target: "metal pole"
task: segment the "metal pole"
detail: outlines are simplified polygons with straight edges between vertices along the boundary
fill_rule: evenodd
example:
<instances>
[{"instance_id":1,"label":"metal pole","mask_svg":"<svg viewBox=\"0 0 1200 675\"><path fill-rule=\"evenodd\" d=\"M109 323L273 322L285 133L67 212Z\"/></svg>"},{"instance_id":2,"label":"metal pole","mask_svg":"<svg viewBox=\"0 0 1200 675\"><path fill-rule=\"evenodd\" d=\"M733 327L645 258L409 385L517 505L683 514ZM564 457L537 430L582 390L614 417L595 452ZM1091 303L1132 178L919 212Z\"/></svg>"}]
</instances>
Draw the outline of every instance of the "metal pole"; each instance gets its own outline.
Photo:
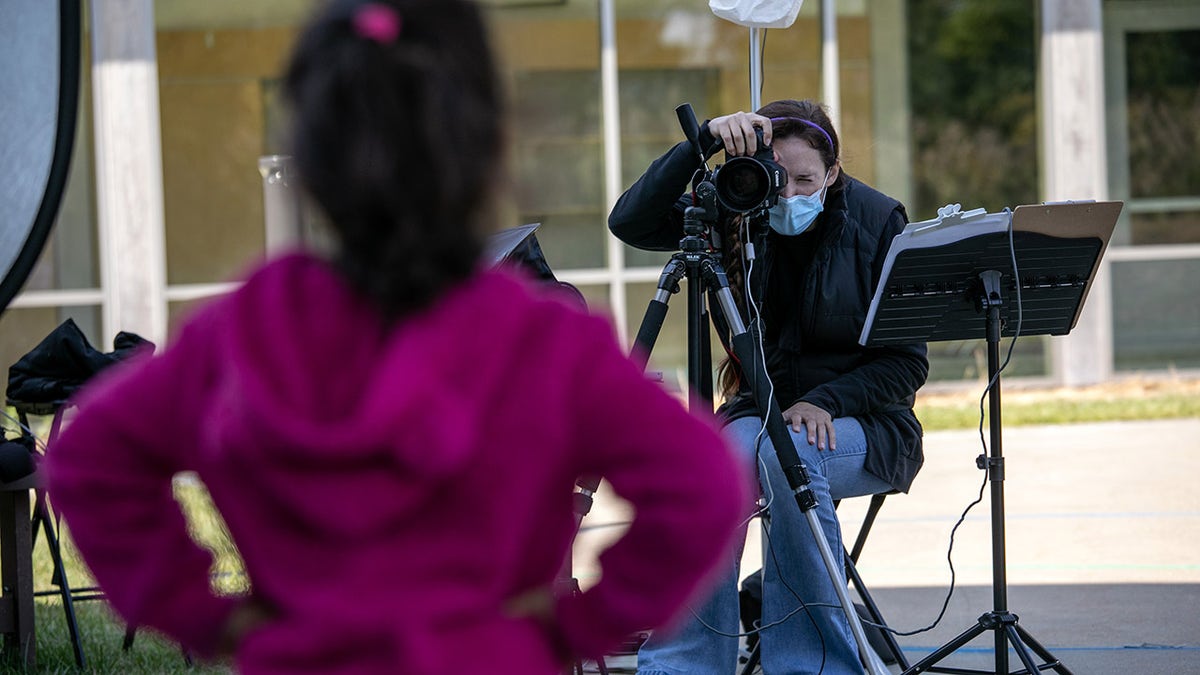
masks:
<instances>
[{"instance_id":1,"label":"metal pole","mask_svg":"<svg viewBox=\"0 0 1200 675\"><path fill-rule=\"evenodd\" d=\"M602 112L605 188L605 214L609 213L622 192L621 175L619 84L617 54L614 0L599 0L601 98ZM609 303L614 323L622 340L628 341L627 301L624 274L625 261L623 244L609 232L607 236L607 268L610 276Z\"/></svg>"},{"instance_id":2,"label":"metal pole","mask_svg":"<svg viewBox=\"0 0 1200 675\"><path fill-rule=\"evenodd\" d=\"M832 0L821 0L821 42L822 64L822 100L828 109L834 128L841 130L840 111L840 68L838 48L836 1Z\"/></svg>"},{"instance_id":3,"label":"metal pole","mask_svg":"<svg viewBox=\"0 0 1200 675\"><path fill-rule=\"evenodd\" d=\"M750 90L750 110L755 111L761 108L762 74L761 51L760 47L761 41L760 29L756 27L751 27L749 37Z\"/></svg>"},{"instance_id":4,"label":"metal pole","mask_svg":"<svg viewBox=\"0 0 1200 675\"><path fill-rule=\"evenodd\" d=\"M265 248L268 253L273 253L297 244L302 238L300 207L298 192L291 184L293 170L288 156L280 155L268 155L259 157L258 166L263 183Z\"/></svg>"}]
</instances>

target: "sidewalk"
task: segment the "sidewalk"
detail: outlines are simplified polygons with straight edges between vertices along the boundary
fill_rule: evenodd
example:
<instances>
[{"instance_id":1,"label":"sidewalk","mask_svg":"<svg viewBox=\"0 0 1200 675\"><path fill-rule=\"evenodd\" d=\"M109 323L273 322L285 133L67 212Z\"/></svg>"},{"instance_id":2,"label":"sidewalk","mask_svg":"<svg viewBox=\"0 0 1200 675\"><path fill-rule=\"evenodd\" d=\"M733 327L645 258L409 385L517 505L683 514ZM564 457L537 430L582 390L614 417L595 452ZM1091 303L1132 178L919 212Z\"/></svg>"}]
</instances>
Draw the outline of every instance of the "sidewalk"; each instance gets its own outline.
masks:
<instances>
[{"instance_id":1,"label":"sidewalk","mask_svg":"<svg viewBox=\"0 0 1200 675\"><path fill-rule=\"evenodd\" d=\"M1020 618L1018 623L1073 672L1079 675L1173 675L1200 672L1200 491L1195 482L1200 473L1200 419L1005 428L1003 434L1006 566L1009 610ZM858 567L893 629L908 631L930 625L938 614L951 582L946 557L951 528L983 487L984 501L974 506L955 537L953 560L956 576L954 593L945 616L935 630L899 639L910 662L915 662L974 625L981 615L994 609L990 488L974 460L983 450L977 430L929 433L926 437L926 464L909 494L890 497L877 519ZM623 504L602 490L576 542L575 573L584 587L595 579L594 553L619 534L629 514ZM989 631L937 664L942 667L994 668L993 633ZM867 499L843 502L840 511L848 539L854 535ZM754 571L762 559L757 536L748 543L742 572ZM1022 668L1014 656L1009 667L1013 672Z\"/></svg>"}]
</instances>

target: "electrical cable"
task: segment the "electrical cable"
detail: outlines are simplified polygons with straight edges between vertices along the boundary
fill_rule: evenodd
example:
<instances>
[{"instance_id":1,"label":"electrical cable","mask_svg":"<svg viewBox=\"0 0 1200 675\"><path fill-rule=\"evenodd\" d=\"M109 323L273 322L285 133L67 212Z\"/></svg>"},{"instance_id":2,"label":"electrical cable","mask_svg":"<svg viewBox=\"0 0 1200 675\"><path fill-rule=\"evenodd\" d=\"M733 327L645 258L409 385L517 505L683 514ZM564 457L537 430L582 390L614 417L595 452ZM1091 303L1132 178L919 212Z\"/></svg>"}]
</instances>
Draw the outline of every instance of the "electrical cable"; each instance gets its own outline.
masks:
<instances>
[{"instance_id":1,"label":"electrical cable","mask_svg":"<svg viewBox=\"0 0 1200 675\"><path fill-rule=\"evenodd\" d=\"M1023 306L1019 270L1015 252L1015 245L1012 221L1010 217L1007 230L1017 305L1017 323L1004 360L995 373L989 380L980 399L979 433L984 456L988 453L987 441L984 435L985 405L989 392L996 383L1000 375L1007 367L1013 355L1016 342L1020 336L1023 322ZM951 531L947 553L947 560L951 576L949 588L940 610L933 622L926 627L909 631L899 631L888 626L864 620L866 624L886 631L897 636L906 637L926 632L936 627L944 617L955 588L955 572L952 559L955 535L960 525L962 525L971 509L982 502L989 477L986 472L976 498L964 510Z\"/></svg>"},{"instance_id":2,"label":"electrical cable","mask_svg":"<svg viewBox=\"0 0 1200 675\"><path fill-rule=\"evenodd\" d=\"M36 446L44 453L47 447L46 442L39 437L30 427L22 423L18 418L14 417L5 409L0 411L4 417L16 424L20 430L24 431L29 437L33 439Z\"/></svg>"}]
</instances>

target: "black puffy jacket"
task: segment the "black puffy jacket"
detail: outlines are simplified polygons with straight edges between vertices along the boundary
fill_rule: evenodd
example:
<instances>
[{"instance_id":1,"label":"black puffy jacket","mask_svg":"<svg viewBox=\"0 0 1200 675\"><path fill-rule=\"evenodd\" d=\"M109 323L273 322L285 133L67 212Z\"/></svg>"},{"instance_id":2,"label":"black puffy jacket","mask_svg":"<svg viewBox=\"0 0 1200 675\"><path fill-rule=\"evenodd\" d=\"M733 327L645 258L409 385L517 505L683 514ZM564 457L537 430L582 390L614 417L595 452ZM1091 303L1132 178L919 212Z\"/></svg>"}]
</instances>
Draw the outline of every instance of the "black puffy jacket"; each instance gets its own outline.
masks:
<instances>
[{"instance_id":1,"label":"black puffy jacket","mask_svg":"<svg viewBox=\"0 0 1200 675\"><path fill-rule=\"evenodd\" d=\"M844 173L810 231L798 237L783 237L770 231L754 272L752 286L763 290L764 351L780 409L785 409L799 401L807 401L838 417L854 417L862 424L868 441L867 470L903 492L908 490L923 461L920 425L912 409L916 390L923 385L929 371L925 344L866 348L857 344L890 242L908 223L902 204ZM640 179L621 196L609 217L610 231L625 243L647 250L675 250L683 236L683 209L692 202L687 188L700 163L689 143L680 143L654 162ZM723 404L720 413L729 419L758 414L747 390Z\"/></svg>"}]
</instances>

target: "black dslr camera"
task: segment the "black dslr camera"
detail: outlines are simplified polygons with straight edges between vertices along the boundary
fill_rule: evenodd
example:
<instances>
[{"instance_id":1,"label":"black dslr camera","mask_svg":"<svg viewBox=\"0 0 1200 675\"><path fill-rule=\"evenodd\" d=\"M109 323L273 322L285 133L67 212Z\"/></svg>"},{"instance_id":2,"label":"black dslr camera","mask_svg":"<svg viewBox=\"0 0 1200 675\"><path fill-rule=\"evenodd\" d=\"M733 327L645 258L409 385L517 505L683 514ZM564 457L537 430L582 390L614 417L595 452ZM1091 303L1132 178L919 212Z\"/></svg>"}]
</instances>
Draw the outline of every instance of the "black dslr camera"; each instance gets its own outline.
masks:
<instances>
[{"instance_id":1,"label":"black dslr camera","mask_svg":"<svg viewBox=\"0 0 1200 675\"><path fill-rule=\"evenodd\" d=\"M737 213L743 213L773 207L787 179L787 171L774 161L774 154L770 145L765 144L763 130L755 127L758 149L753 156L739 156L731 158L722 166L718 166L712 173L711 178L719 202L725 209Z\"/></svg>"}]
</instances>

